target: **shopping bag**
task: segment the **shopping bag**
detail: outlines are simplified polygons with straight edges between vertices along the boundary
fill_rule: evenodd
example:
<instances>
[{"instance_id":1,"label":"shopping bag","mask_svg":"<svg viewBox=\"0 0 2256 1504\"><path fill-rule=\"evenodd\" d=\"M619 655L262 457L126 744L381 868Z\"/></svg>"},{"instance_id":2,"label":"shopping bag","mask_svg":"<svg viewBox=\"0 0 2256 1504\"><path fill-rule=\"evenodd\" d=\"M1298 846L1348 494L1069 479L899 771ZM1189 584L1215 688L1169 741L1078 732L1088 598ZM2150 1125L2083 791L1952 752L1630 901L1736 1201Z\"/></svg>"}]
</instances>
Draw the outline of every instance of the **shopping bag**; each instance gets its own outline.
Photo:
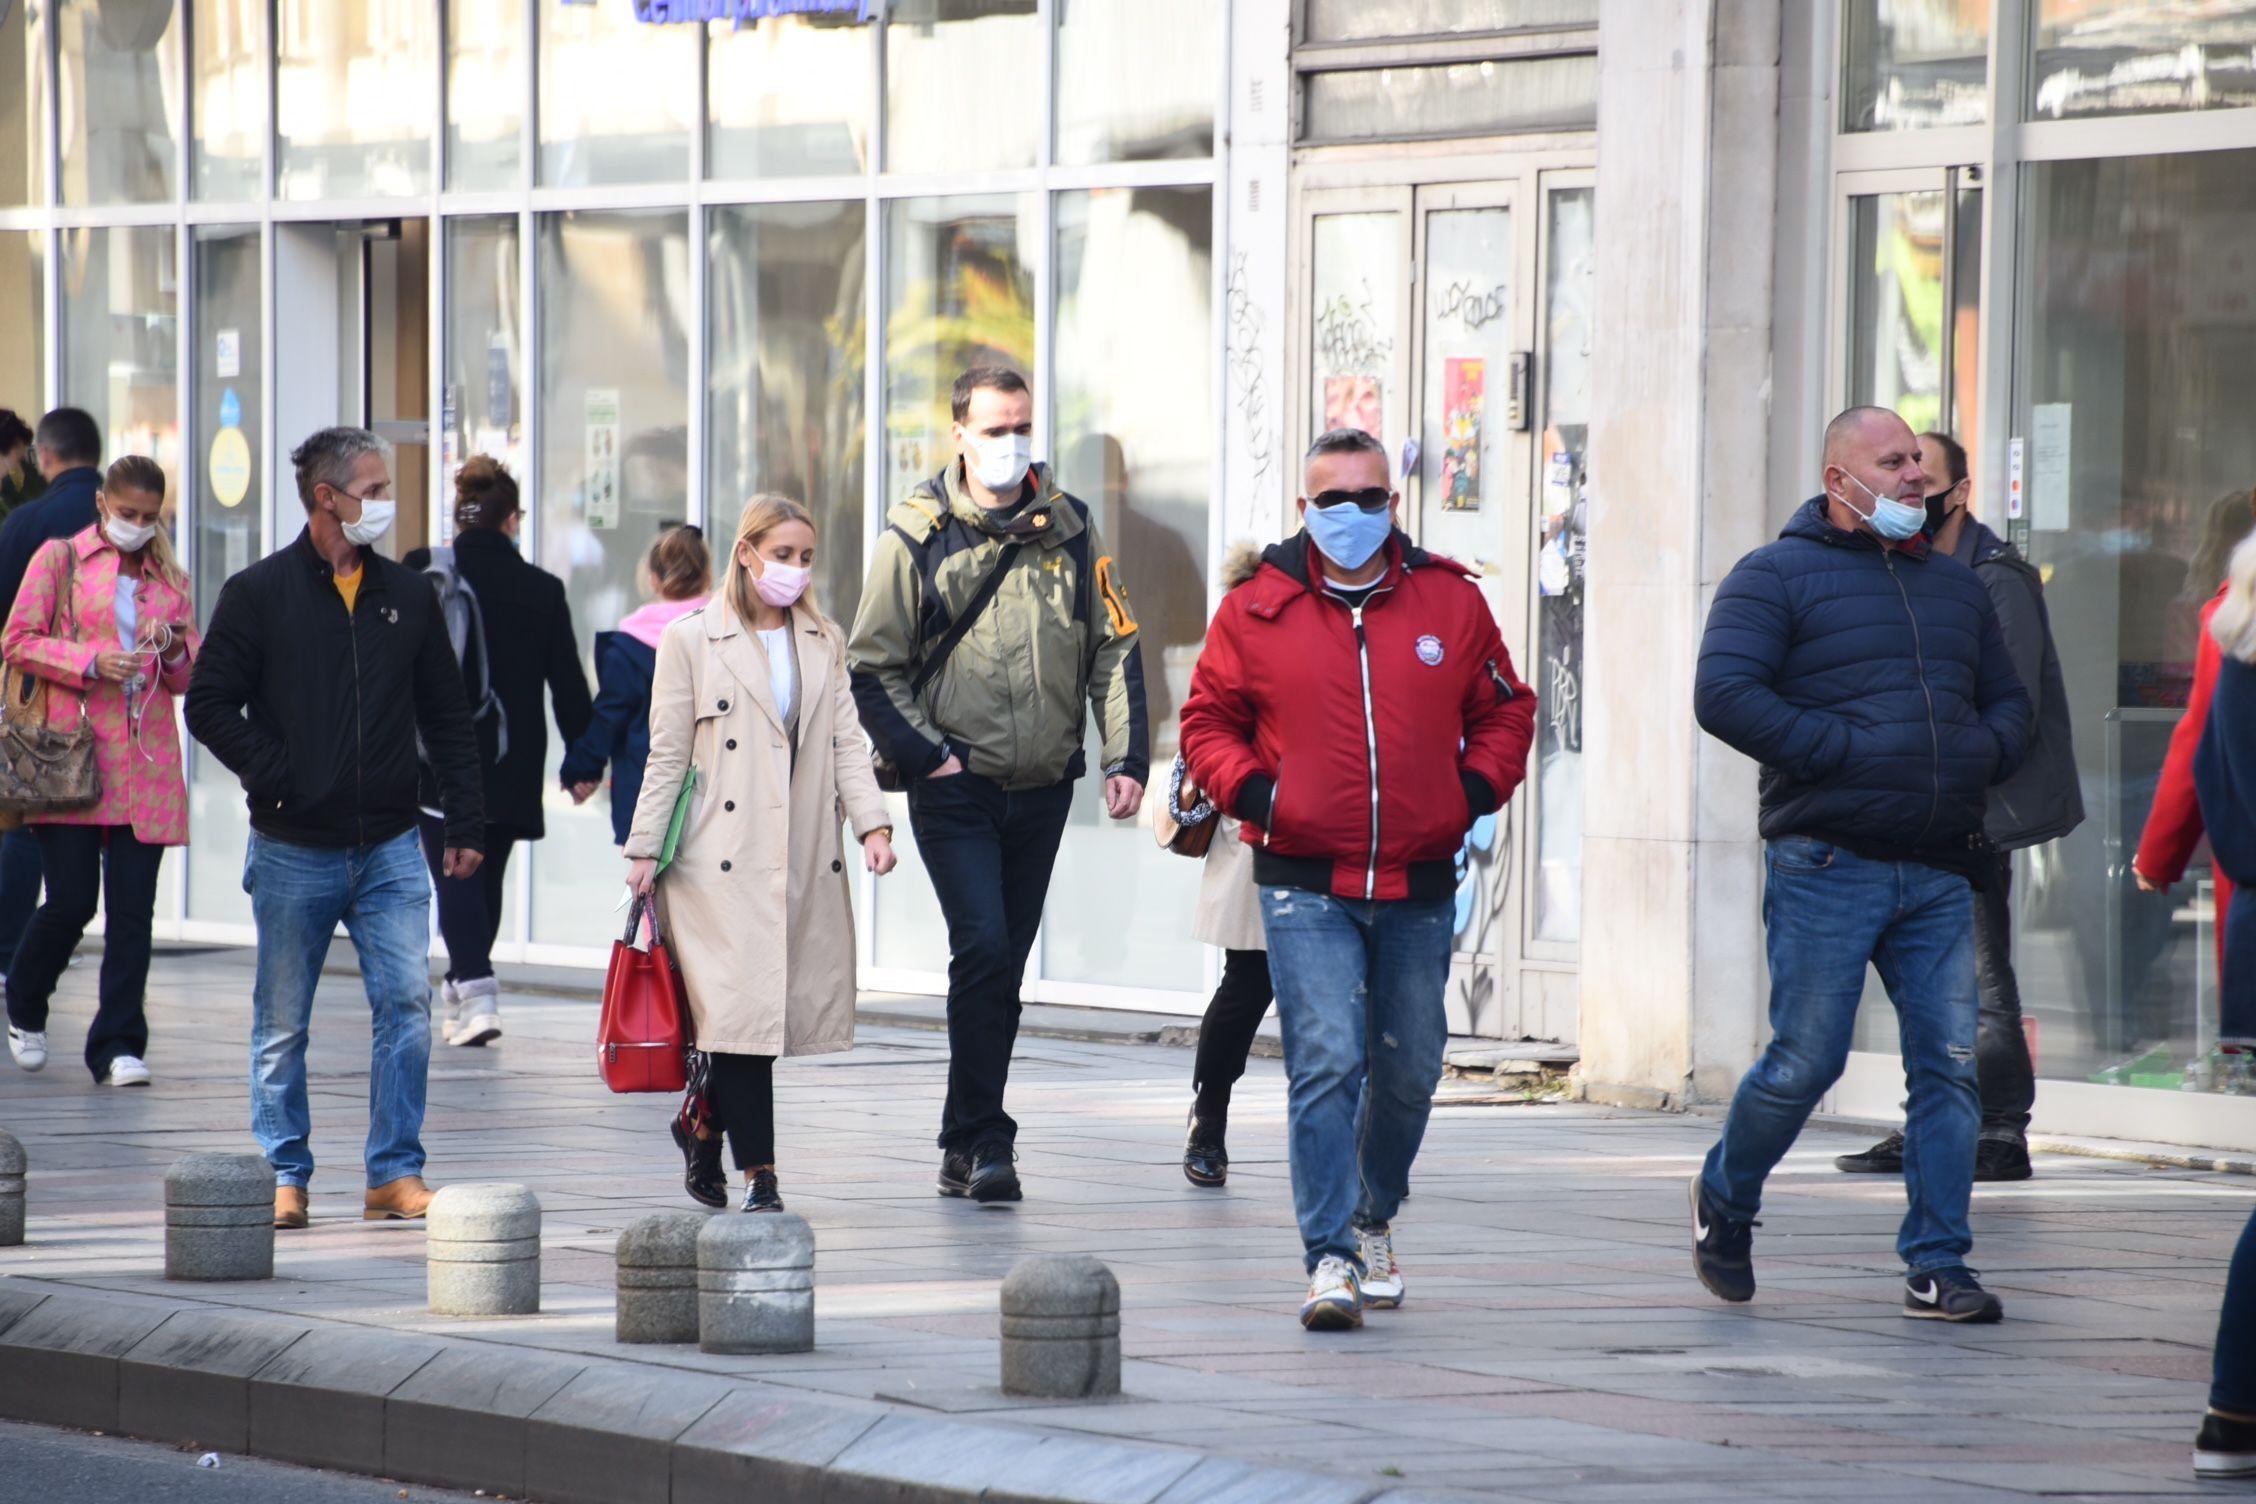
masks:
<instances>
[{"instance_id":1,"label":"shopping bag","mask_svg":"<svg viewBox=\"0 0 2256 1504\"><path fill-rule=\"evenodd\" d=\"M597 1042L599 1072L607 1087L615 1093L677 1093L687 1085L688 1014L682 981L671 960L650 899L638 896L630 909L626 933L614 947L604 987ZM635 935L647 912L651 940L646 950L635 946Z\"/></svg>"},{"instance_id":2,"label":"shopping bag","mask_svg":"<svg viewBox=\"0 0 2256 1504\"><path fill-rule=\"evenodd\" d=\"M682 786L677 796L657 859L657 872L661 874L671 865L677 852L700 779L697 769L693 765L685 774Z\"/></svg>"}]
</instances>

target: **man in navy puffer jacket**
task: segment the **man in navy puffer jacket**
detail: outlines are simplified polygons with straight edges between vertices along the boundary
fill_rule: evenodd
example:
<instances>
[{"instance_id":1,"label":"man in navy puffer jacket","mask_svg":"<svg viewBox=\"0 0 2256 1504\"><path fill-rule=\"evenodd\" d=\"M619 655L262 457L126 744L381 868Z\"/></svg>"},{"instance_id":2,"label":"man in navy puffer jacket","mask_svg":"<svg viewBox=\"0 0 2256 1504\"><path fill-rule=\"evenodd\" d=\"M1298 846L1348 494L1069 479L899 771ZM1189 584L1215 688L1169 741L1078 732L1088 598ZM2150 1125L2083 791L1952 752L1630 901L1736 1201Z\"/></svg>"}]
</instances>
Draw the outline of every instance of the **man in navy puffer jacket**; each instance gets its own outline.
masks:
<instances>
[{"instance_id":1,"label":"man in navy puffer jacket","mask_svg":"<svg viewBox=\"0 0 2256 1504\"><path fill-rule=\"evenodd\" d=\"M1882 408L1851 408L1826 429L1823 486L1773 542L1743 559L1720 585L1700 651L1695 708L1703 729L1760 762L1761 831L1766 843L1765 911L1773 1040L1739 1085L1721 1137L1692 1186L1696 1271L1721 1298L1744 1302L1755 1291L1748 1248L1764 1181L1845 1065L1867 964L1877 968L1899 1015L1909 1093L1904 1169L1909 1208L1897 1244L1906 1265L1905 1315L1956 1321L1997 1321L2002 1309L1967 1268L1969 1203L1980 1118L1974 1054L1978 1010L1974 963L1973 886L1995 873L1982 836L1988 789L2016 770L2030 737L2031 703L2014 672L1988 590L1969 567L1927 551L1921 449L1904 421Z\"/></svg>"}]
</instances>

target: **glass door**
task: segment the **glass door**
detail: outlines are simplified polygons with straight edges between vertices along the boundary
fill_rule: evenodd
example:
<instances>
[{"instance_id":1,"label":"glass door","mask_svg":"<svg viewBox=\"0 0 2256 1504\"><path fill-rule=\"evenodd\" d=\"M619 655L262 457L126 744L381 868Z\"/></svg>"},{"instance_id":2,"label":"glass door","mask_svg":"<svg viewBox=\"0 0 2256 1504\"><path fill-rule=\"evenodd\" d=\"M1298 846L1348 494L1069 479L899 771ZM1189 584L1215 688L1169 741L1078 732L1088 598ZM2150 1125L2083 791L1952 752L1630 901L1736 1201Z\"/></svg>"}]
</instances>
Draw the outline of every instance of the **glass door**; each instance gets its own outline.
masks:
<instances>
[{"instance_id":1,"label":"glass door","mask_svg":"<svg viewBox=\"0 0 2256 1504\"><path fill-rule=\"evenodd\" d=\"M1409 319L1413 248L1412 194L1409 189L1381 188L1306 193L1304 317L1298 331L1305 353L1300 366L1309 373L1294 454L1302 453L1317 435L1338 427L1356 427L1380 439L1390 452L1398 479L1408 470L1417 450L1409 442L1411 346ZM1297 526L1288 512L1285 527Z\"/></svg>"}]
</instances>

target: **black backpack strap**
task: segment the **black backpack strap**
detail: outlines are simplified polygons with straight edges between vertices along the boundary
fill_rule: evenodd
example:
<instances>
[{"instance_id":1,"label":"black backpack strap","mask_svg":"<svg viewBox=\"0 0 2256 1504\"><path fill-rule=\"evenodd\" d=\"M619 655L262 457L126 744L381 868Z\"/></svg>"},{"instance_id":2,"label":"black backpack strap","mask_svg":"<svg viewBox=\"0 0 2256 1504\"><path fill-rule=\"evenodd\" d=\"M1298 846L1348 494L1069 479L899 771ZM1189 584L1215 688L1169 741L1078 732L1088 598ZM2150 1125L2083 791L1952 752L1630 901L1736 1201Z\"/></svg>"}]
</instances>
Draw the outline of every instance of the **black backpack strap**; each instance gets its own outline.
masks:
<instances>
[{"instance_id":1,"label":"black backpack strap","mask_svg":"<svg viewBox=\"0 0 2256 1504\"><path fill-rule=\"evenodd\" d=\"M1002 546L991 570L975 593L935 645L924 657L912 677L909 689L912 698L918 696L937 674L998 591L1004 578L1024 544L1015 541Z\"/></svg>"}]
</instances>

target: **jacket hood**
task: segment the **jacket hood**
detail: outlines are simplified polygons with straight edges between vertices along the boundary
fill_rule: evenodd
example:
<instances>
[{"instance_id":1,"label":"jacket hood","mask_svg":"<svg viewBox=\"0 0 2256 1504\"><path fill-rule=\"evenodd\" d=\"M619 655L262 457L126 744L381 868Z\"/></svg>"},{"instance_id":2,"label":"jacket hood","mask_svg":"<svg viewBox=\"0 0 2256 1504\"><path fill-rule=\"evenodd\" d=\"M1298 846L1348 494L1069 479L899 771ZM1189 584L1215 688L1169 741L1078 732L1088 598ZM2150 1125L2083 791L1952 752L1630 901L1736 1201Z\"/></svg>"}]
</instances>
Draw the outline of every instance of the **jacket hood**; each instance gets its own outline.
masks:
<instances>
[{"instance_id":1,"label":"jacket hood","mask_svg":"<svg viewBox=\"0 0 2256 1504\"><path fill-rule=\"evenodd\" d=\"M1830 546L1879 551L1883 545L1876 536L1863 530L1845 531L1834 525L1827 514L1827 497L1822 493L1807 500L1788 520L1779 533L1781 539L1796 538L1823 543ZM1910 559L1924 561L1931 553L1930 541L1923 531L1896 546L1896 552Z\"/></svg>"},{"instance_id":2,"label":"jacket hood","mask_svg":"<svg viewBox=\"0 0 2256 1504\"><path fill-rule=\"evenodd\" d=\"M1228 547L1223 564L1223 584L1225 590L1233 589L1253 578L1263 563L1263 552L1261 546L1252 540L1241 539L1233 542Z\"/></svg>"},{"instance_id":3,"label":"jacket hood","mask_svg":"<svg viewBox=\"0 0 2256 1504\"><path fill-rule=\"evenodd\" d=\"M1310 537L1305 528L1263 550L1260 562L1306 590L1315 591L1314 575L1309 556L1313 547ZM1470 578L1473 572L1456 560L1421 549L1401 529L1395 528L1385 546L1390 566L1377 583L1391 583L1398 574L1423 568L1438 567Z\"/></svg>"},{"instance_id":4,"label":"jacket hood","mask_svg":"<svg viewBox=\"0 0 2256 1504\"><path fill-rule=\"evenodd\" d=\"M619 623L617 630L626 636L655 649L666 628L680 618L705 606L708 597L700 596L685 600L673 601L661 600L649 602L628 613Z\"/></svg>"}]
</instances>

